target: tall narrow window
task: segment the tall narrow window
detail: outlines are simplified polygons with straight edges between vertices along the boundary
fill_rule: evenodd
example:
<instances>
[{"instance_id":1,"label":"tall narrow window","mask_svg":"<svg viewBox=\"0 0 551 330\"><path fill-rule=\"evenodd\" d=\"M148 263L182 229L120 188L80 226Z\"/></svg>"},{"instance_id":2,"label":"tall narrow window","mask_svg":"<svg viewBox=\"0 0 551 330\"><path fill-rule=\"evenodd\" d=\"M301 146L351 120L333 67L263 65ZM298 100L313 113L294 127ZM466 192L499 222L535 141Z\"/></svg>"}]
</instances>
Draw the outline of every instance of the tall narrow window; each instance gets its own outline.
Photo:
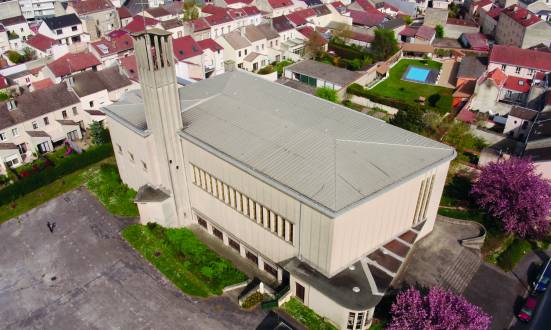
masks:
<instances>
[{"instance_id":1,"label":"tall narrow window","mask_svg":"<svg viewBox=\"0 0 551 330\"><path fill-rule=\"evenodd\" d=\"M256 216L256 222L261 224L263 223L262 216L262 206L258 203L255 202Z\"/></svg>"}]
</instances>

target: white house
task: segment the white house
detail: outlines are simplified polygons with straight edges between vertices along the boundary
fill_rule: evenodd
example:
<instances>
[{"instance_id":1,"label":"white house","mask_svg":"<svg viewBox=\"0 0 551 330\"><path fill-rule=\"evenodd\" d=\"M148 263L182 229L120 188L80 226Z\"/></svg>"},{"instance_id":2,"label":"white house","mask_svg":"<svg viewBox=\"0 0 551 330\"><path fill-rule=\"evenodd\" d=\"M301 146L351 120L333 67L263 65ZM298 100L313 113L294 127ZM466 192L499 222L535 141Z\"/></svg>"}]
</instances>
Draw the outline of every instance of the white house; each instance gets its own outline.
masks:
<instances>
[{"instance_id":1,"label":"white house","mask_svg":"<svg viewBox=\"0 0 551 330\"><path fill-rule=\"evenodd\" d=\"M81 21L75 13L71 14L49 18L45 18L38 28L38 33L55 40L60 44L70 45L84 41L82 37L84 32Z\"/></svg>"}]
</instances>

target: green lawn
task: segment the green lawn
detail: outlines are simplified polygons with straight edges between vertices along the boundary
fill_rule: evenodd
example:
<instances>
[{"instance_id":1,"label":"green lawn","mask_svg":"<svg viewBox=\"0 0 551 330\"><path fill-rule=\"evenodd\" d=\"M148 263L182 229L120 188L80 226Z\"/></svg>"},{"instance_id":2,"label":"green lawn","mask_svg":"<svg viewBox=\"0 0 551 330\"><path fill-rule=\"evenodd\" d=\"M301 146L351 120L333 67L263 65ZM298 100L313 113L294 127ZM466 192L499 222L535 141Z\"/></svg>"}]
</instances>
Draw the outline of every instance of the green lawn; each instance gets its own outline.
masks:
<instances>
[{"instance_id":1,"label":"green lawn","mask_svg":"<svg viewBox=\"0 0 551 330\"><path fill-rule=\"evenodd\" d=\"M307 307L295 298L291 298L291 299L281 307L289 314L299 322L304 325L311 330L336 330L337 328L332 324L326 321L320 316L316 314L313 310Z\"/></svg>"},{"instance_id":2,"label":"green lawn","mask_svg":"<svg viewBox=\"0 0 551 330\"><path fill-rule=\"evenodd\" d=\"M187 228L164 228L158 225L150 224L146 226L135 224L124 229L122 234L125 239L175 285L185 293L190 295L204 297L222 294L222 289L227 286L245 281L247 277L233 266L228 260L223 259L213 252L204 244Z\"/></svg>"},{"instance_id":3,"label":"green lawn","mask_svg":"<svg viewBox=\"0 0 551 330\"><path fill-rule=\"evenodd\" d=\"M437 69L441 68L442 64L436 61L428 60L402 59L391 69L387 78L370 90L374 94L384 97L396 99L414 106L418 104L419 96L424 96L426 100L427 108L440 113L445 113L451 110L453 90L446 88L433 85L415 83L402 80L402 76L409 65L413 65ZM430 104L432 99L436 100L434 105Z\"/></svg>"},{"instance_id":4,"label":"green lawn","mask_svg":"<svg viewBox=\"0 0 551 330\"><path fill-rule=\"evenodd\" d=\"M86 184L87 187L112 214L122 216L130 216L134 217L139 216L138 209L134 201L137 192L130 188L121 181L117 167L113 164L103 164L100 168L97 174L88 180Z\"/></svg>"},{"instance_id":5,"label":"green lawn","mask_svg":"<svg viewBox=\"0 0 551 330\"><path fill-rule=\"evenodd\" d=\"M0 206L0 223L4 222L12 218L20 215L60 195L76 188L82 185L91 178L96 176L99 172L101 164L114 164L114 157L110 157L100 162L74 172L66 176L36 190L8 204Z\"/></svg>"}]
</instances>

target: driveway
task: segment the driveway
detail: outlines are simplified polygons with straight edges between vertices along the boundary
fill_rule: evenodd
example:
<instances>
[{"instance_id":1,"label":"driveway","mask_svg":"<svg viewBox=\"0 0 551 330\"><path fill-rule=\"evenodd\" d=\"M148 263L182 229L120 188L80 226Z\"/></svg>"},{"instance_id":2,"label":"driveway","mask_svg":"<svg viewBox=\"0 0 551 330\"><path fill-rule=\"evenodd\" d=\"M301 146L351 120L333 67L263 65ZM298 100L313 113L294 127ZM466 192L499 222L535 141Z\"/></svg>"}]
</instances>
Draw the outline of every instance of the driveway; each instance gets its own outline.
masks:
<instances>
[{"instance_id":1,"label":"driveway","mask_svg":"<svg viewBox=\"0 0 551 330\"><path fill-rule=\"evenodd\" d=\"M216 329L254 329L267 314L261 311L246 312L239 309L237 305L225 296L206 299L197 299L183 295L120 237L119 232L129 221L111 216L85 189L81 188L68 193L0 226L0 329ZM50 233L47 226L48 220L57 223L54 232Z\"/></svg>"}]
</instances>

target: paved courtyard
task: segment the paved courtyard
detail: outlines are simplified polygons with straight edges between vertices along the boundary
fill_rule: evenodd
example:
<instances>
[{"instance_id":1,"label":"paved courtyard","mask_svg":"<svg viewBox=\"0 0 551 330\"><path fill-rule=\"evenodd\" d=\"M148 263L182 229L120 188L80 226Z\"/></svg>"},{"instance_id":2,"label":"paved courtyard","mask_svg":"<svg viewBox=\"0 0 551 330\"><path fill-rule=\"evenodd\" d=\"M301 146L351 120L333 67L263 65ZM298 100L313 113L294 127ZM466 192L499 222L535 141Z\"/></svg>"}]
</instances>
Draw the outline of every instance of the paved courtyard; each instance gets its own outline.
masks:
<instances>
[{"instance_id":1,"label":"paved courtyard","mask_svg":"<svg viewBox=\"0 0 551 330\"><path fill-rule=\"evenodd\" d=\"M226 296L199 300L185 296L120 238L119 232L128 221L111 216L85 189L81 188L66 194L20 217L0 225L0 329L255 329L266 315L263 311L244 312ZM56 227L53 234L47 228L47 221L56 222Z\"/></svg>"}]
</instances>

